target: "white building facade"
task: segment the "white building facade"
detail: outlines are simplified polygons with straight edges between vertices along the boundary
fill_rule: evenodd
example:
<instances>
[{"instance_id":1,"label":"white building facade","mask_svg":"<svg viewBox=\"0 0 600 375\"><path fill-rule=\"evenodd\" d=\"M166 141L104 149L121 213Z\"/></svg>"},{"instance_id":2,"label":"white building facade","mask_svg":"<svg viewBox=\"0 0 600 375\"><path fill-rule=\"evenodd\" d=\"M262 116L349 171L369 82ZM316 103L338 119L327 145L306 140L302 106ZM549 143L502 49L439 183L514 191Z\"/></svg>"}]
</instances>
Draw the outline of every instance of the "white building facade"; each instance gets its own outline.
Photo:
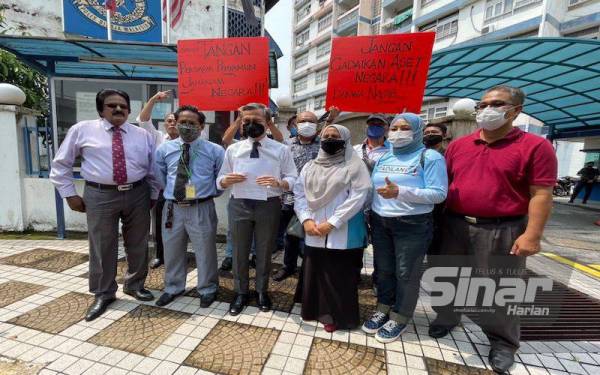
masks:
<instances>
[{"instance_id":1,"label":"white building facade","mask_svg":"<svg viewBox=\"0 0 600 375\"><path fill-rule=\"evenodd\" d=\"M599 39L600 33L600 0L594 0L334 0L296 0L292 27L293 37L291 68L291 89L294 106L301 110L324 110L331 41L333 37L431 31L436 31L434 51L476 43L527 37L570 37ZM459 98L425 97L421 111L421 117L427 120L453 114L452 107ZM515 124L528 132L542 134L545 130L541 122L527 115L520 115ZM568 161L569 166L561 170L570 172L580 167L581 157L562 156L558 159ZM584 148L582 144L571 147L560 147L566 151ZM588 155L588 160L596 160L598 156Z\"/></svg>"}]
</instances>

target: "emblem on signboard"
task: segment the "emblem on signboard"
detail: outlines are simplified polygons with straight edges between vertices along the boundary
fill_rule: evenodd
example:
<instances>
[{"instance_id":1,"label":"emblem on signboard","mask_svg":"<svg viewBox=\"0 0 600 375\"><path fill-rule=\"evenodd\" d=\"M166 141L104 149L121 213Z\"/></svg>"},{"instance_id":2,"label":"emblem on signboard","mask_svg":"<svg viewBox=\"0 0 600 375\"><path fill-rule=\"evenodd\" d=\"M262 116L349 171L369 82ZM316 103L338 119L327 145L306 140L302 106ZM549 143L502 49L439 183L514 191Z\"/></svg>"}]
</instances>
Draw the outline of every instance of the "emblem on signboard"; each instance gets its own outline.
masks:
<instances>
[{"instance_id":1,"label":"emblem on signboard","mask_svg":"<svg viewBox=\"0 0 600 375\"><path fill-rule=\"evenodd\" d=\"M112 16L112 29L117 32L126 33L141 33L146 31L153 27L156 23L153 18L147 15L147 0L116 0L117 9ZM105 28L107 27L106 18L106 10L103 4L103 0L74 0L73 4L87 18L97 24Z\"/></svg>"}]
</instances>

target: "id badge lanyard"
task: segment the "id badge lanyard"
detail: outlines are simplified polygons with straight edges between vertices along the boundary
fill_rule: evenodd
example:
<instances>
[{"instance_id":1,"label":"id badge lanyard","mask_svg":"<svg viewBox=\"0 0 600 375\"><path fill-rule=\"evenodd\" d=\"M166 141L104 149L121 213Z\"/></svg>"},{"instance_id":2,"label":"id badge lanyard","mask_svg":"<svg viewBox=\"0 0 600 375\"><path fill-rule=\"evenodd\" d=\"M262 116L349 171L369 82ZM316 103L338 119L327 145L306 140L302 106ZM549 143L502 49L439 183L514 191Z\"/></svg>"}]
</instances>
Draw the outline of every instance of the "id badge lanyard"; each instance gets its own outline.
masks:
<instances>
[{"instance_id":1,"label":"id badge lanyard","mask_svg":"<svg viewBox=\"0 0 600 375\"><path fill-rule=\"evenodd\" d=\"M188 182L185 186L185 199L191 200L196 198L196 191L195 186L192 182L191 180L192 174L190 170L187 165L184 162L183 164L188 178ZM191 166L195 157L195 153L191 152L189 165ZM184 157L183 156L183 153L182 151L180 158ZM183 151L183 144L182 146L181 145Z\"/></svg>"}]
</instances>

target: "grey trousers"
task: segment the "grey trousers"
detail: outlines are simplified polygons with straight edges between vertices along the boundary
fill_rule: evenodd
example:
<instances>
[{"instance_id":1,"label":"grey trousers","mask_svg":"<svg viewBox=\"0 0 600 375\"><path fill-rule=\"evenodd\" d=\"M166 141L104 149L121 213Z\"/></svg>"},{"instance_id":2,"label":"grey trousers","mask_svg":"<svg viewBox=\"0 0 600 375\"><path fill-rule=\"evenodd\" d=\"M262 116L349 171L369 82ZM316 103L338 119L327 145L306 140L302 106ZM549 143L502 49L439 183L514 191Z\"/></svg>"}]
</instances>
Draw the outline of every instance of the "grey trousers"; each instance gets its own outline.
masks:
<instances>
[{"instance_id":1,"label":"grey trousers","mask_svg":"<svg viewBox=\"0 0 600 375\"><path fill-rule=\"evenodd\" d=\"M166 200L162 215L162 237L164 249L165 273L165 292L171 294L178 294L185 290L187 274L187 250L188 238L190 239L194 250L197 267L197 289L200 295L216 293L218 288L218 269L216 247L217 216L213 199L190 206L181 206ZM173 210L172 227L167 229L165 226L171 205Z\"/></svg>"},{"instance_id":2,"label":"grey trousers","mask_svg":"<svg viewBox=\"0 0 600 375\"><path fill-rule=\"evenodd\" d=\"M527 219L505 222L497 224L469 224L464 219L454 216L446 216L442 228L442 239L440 255L428 255L428 262L430 266L441 267L472 267L471 277L489 277L497 281L499 277L523 277L526 266L526 258L509 254L514 242L526 229ZM507 315L506 306L502 307L494 304L492 312L479 313L479 324L489 340L492 347L499 347L515 351L518 349L520 337L520 321L518 316ZM460 322L461 314L452 303L445 306L432 306L438 315L433 323L452 327ZM440 278L437 280L450 282L457 286L458 278ZM481 301L481 297L477 302L478 307Z\"/></svg>"},{"instance_id":3,"label":"grey trousers","mask_svg":"<svg viewBox=\"0 0 600 375\"><path fill-rule=\"evenodd\" d=\"M232 233L233 250L232 259L233 266L234 288L237 294L247 294L249 290L249 255L253 237L256 244L256 291L260 293L267 292L271 269L271 255L275 248L281 210L281 201L279 197L270 198L266 201L243 199L236 199L232 197L229 202L228 209L229 227Z\"/></svg>"},{"instance_id":4,"label":"grey trousers","mask_svg":"<svg viewBox=\"0 0 600 375\"><path fill-rule=\"evenodd\" d=\"M128 268L124 276L124 289L137 290L143 288L148 270L148 236L150 225L150 189L148 184L145 182L129 191L103 190L86 185L83 197L86 208L90 256L89 267L89 290L98 297L105 298L113 298L117 289L116 276L118 252L118 236L119 220L122 220L122 232Z\"/></svg>"}]
</instances>

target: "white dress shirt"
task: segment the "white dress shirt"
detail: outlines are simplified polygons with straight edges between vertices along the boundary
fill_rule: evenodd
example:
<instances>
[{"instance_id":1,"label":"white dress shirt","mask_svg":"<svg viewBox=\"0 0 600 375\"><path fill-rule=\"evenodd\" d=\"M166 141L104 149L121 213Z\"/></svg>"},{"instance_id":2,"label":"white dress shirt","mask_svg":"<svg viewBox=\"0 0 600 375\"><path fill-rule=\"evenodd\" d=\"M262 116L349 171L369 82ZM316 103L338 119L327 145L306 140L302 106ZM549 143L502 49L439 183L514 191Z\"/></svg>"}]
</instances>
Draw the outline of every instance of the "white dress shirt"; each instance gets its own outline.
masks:
<instances>
[{"instance_id":1,"label":"white dress shirt","mask_svg":"<svg viewBox=\"0 0 600 375\"><path fill-rule=\"evenodd\" d=\"M291 190L292 189L298 174L289 146L271 139L265 136L259 141L261 145L258 149L259 155L259 160L264 160L270 167L271 171L270 175L276 179L286 181ZM248 138L232 144L226 149L225 158L217 179L217 187L222 190L221 183L222 179L228 174L234 172L234 162L246 159L250 160L250 155L254 139ZM280 196L284 191L280 188L269 188L267 191L267 198Z\"/></svg>"},{"instance_id":2,"label":"white dress shirt","mask_svg":"<svg viewBox=\"0 0 600 375\"><path fill-rule=\"evenodd\" d=\"M164 133L156 129L153 124L152 120L146 121L141 121L138 115L136 119L140 127L151 133L155 141L155 147L157 150L159 146L165 142L171 140L169 134Z\"/></svg>"},{"instance_id":3,"label":"white dress shirt","mask_svg":"<svg viewBox=\"0 0 600 375\"><path fill-rule=\"evenodd\" d=\"M78 122L70 128L53 161L51 167L50 179L63 198L77 195L73 180L72 166L78 156L82 156L81 175L86 181L109 185L117 185L113 178L112 137L113 125L103 119ZM151 199L157 199L159 190L153 171L153 163L155 148L155 139L149 132L129 123L124 123L121 127L127 174L127 183L132 183L146 178L151 188Z\"/></svg>"}]
</instances>

